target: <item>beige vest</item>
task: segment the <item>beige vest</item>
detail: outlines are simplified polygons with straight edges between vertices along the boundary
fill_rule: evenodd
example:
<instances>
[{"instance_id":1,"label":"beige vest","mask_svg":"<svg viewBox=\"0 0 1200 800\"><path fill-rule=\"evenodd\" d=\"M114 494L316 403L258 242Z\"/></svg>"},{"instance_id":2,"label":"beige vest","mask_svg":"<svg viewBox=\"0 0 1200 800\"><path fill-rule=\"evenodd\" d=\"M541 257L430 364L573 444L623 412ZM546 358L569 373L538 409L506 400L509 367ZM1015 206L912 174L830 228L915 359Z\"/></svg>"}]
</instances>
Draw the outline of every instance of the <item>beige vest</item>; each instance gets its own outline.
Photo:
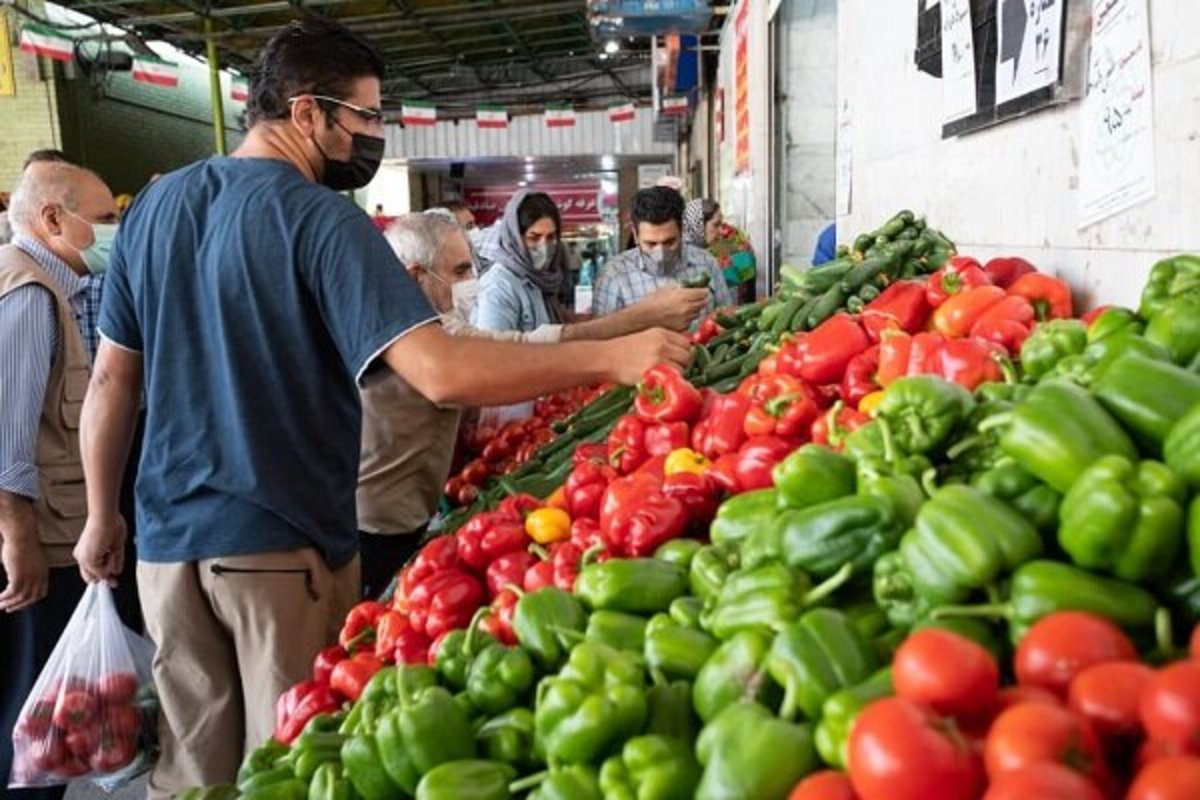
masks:
<instances>
[{"instance_id":1,"label":"beige vest","mask_svg":"<svg viewBox=\"0 0 1200 800\"><path fill-rule=\"evenodd\" d=\"M38 533L49 565L53 567L74 565L72 550L82 531L86 518L86 498L79 446L79 425L82 406L90 375L90 361L71 307L53 278L33 259L12 245L0 246L0 298L21 286L36 284L45 287L54 296L58 321L58 346L49 376L38 428L36 462L39 478L39 498L35 505Z\"/></svg>"}]
</instances>

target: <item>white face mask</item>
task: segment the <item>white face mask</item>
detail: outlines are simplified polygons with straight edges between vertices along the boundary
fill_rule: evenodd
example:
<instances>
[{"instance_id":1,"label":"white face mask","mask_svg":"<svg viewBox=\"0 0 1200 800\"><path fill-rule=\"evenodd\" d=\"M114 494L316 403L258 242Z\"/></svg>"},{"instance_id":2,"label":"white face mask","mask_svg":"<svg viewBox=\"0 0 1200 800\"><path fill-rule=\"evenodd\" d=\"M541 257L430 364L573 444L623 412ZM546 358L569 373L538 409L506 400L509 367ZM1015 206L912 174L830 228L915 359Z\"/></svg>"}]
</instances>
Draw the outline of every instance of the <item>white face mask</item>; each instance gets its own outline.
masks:
<instances>
[{"instance_id":1,"label":"white face mask","mask_svg":"<svg viewBox=\"0 0 1200 800\"><path fill-rule=\"evenodd\" d=\"M539 272L543 271L547 268L554 256L557 243L549 242L539 246L528 248L533 269Z\"/></svg>"},{"instance_id":2,"label":"white face mask","mask_svg":"<svg viewBox=\"0 0 1200 800\"><path fill-rule=\"evenodd\" d=\"M642 251L643 258L653 267L658 270L672 270L679 264L681 254L679 248L667 248L663 245L659 245L651 248L652 249Z\"/></svg>"},{"instance_id":3,"label":"white face mask","mask_svg":"<svg viewBox=\"0 0 1200 800\"><path fill-rule=\"evenodd\" d=\"M466 320L470 321L475 310L479 291L479 281L475 277L457 282L451 285L451 291L454 311L460 315Z\"/></svg>"}]
</instances>

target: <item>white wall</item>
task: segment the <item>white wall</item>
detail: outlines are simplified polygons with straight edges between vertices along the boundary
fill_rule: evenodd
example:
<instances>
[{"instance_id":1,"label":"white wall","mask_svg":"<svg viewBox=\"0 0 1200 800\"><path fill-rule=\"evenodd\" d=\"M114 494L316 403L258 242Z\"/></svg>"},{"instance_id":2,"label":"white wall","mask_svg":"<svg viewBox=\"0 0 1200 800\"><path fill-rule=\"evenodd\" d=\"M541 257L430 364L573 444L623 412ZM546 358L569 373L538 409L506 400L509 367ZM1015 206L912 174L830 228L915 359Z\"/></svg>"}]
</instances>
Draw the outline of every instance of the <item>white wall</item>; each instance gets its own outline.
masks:
<instances>
[{"instance_id":1,"label":"white wall","mask_svg":"<svg viewBox=\"0 0 1200 800\"><path fill-rule=\"evenodd\" d=\"M919 210L958 243L960 251L986 257L998 254L1023 255L1045 270L1067 276L1086 301L1135 304L1145 275L1154 261L1169 253L1200 250L1200 9L1195 0L1149 0L1154 75L1157 196L1152 200L1081 231L1077 225L1079 102L1037 113L976 134L945 141L940 139L942 94L939 80L917 72L913 63L916 3L896 0L841 0L838 5L838 101L849 100L853 122L852 212L839 220L839 239L846 241L855 233L874 226L903 206Z\"/></svg>"}]
</instances>

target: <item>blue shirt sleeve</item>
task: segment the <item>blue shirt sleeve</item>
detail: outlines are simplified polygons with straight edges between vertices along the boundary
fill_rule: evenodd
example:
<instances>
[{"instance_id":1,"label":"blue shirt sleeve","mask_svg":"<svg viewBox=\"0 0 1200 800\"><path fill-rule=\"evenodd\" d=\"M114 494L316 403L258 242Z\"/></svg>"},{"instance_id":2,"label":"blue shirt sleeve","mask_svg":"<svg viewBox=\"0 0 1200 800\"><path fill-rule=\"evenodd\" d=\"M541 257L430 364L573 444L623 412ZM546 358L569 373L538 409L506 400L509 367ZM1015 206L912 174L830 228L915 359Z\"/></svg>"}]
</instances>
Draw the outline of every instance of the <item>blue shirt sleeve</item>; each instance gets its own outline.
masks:
<instances>
[{"instance_id":1,"label":"blue shirt sleeve","mask_svg":"<svg viewBox=\"0 0 1200 800\"><path fill-rule=\"evenodd\" d=\"M833 260L836 258L837 241L836 232L836 224L831 224L822 230L818 237L812 261L812 266L818 266Z\"/></svg>"},{"instance_id":2,"label":"blue shirt sleeve","mask_svg":"<svg viewBox=\"0 0 1200 800\"><path fill-rule=\"evenodd\" d=\"M599 317L621 309L619 286L620 282L617 273L619 269L618 263L614 260L602 270L594 285L593 294L593 314Z\"/></svg>"},{"instance_id":3,"label":"blue shirt sleeve","mask_svg":"<svg viewBox=\"0 0 1200 800\"><path fill-rule=\"evenodd\" d=\"M347 368L358 380L388 344L416 327L437 319L437 315L382 236L374 227L369 217L356 209L342 207L336 215L327 215L328 225L309 227L300 242L310 286L328 330ZM340 204L345 202L340 198L333 198Z\"/></svg>"},{"instance_id":4,"label":"blue shirt sleeve","mask_svg":"<svg viewBox=\"0 0 1200 800\"><path fill-rule=\"evenodd\" d=\"M0 300L0 408L3 412L0 416L0 489L35 500L38 496L38 474L36 464L37 433L54 351L54 343L57 323L53 300L49 292L40 286L28 285L14 290Z\"/></svg>"},{"instance_id":5,"label":"blue shirt sleeve","mask_svg":"<svg viewBox=\"0 0 1200 800\"><path fill-rule=\"evenodd\" d=\"M521 312L519 296L509 277L511 273L495 264L481 281L477 307L473 318L475 327L482 330L497 331L521 331Z\"/></svg>"},{"instance_id":6,"label":"blue shirt sleeve","mask_svg":"<svg viewBox=\"0 0 1200 800\"><path fill-rule=\"evenodd\" d=\"M108 268L104 275L97 326L100 335L124 349L141 353L144 349L142 331L129 281L122 244L122 237L119 230Z\"/></svg>"}]
</instances>

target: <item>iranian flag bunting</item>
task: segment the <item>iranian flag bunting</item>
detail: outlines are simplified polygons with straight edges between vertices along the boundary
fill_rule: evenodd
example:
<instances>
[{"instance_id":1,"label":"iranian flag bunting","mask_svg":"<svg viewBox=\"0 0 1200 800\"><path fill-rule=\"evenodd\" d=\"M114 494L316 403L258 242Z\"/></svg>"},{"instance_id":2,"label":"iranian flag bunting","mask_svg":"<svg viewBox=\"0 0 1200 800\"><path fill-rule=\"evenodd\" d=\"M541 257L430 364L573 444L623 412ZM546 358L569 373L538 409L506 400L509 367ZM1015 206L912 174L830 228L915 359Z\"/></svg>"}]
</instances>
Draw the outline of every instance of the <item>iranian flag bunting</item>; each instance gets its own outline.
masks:
<instances>
[{"instance_id":1,"label":"iranian flag bunting","mask_svg":"<svg viewBox=\"0 0 1200 800\"><path fill-rule=\"evenodd\" d=\"M405 125L424 126L433 126L437 123L436 107L431 103L419 101L404 100L402 104L402 120Z\"/></svg>"},{"instance_id":2,"label":"iranian flag bunting","mask_svg":"<svg viewBox=\"0 0 1200 800\"><path fill-rule=\"evenodd\" d=\"M22 28L20 38L20 50L60 61L68 62L73 59L73 50L74 42L72 38L54 28L34 23L25 23Z\"/></svg>"},{"instance_id":3,"label":"iranian flag bunting","mask_svg":"<svg viewBox=\"0 0 1200 800\"><path fill-rule=\"evenodd\" d=\"M610 107L609 112L610 122L617 123L634 121L636 115L635 106L631 101L614 105Z\"/></svg>"},{"instance_id":4,"label":"iranian flag bunting","mask_svg":"<svg viewBox=\"0 0 1200 800\"><path fill-rule=\"evenodd\" d=\"M179 81L179 74L178 65L156 57L141 55L136 55L133 60L132 76L134 80L162 87L173 88L177 86Z\"/></svg>"},{"instance_id":5,"label":"iranian flag bunting","mask_svg":"<svg viewBox=\"0 0 1200 800\"><path fill-rule=\"evenodd\" d=\"M572 127L575 125L576 117L574 109L570 106L562 105L548 106L545 111L545 119L547 127L553 128Z\"/></svg>"},{"instance_id":6,"label":"iranian flag bunting","mask_svg":"<svg viewBox=\"0 0 1200 800\"><path fill-rule=\"evenodd\" d=\"M249 98L249 93L248 80L243 77L235 77L232 79L230 95L232 101L245 103Z\"/></svg>"},{"instance_id":7,"label":"iranian flag bunting","mask_svg":"<svg viewBox=\"0 0 1200 800\"><path fill-rule=\"evenodd\" d=\"M504 107L496 106L485 106L477 108L476 113L477 126L482 129L508 129L508 115L507 111Z\"/></svg>"},{"instance_id":8,"label":"iranian flag bunting","mask_svg":"<svg viewBox=\"0 0 1200 800\"><path fill-rule=\"evenodd\" d=\"M689 106L687 97L683 95L677 95L673 96L667 96L662 99L662 113L668 115L679 115L687 113Z\"/></svg>"}]
</instances>

